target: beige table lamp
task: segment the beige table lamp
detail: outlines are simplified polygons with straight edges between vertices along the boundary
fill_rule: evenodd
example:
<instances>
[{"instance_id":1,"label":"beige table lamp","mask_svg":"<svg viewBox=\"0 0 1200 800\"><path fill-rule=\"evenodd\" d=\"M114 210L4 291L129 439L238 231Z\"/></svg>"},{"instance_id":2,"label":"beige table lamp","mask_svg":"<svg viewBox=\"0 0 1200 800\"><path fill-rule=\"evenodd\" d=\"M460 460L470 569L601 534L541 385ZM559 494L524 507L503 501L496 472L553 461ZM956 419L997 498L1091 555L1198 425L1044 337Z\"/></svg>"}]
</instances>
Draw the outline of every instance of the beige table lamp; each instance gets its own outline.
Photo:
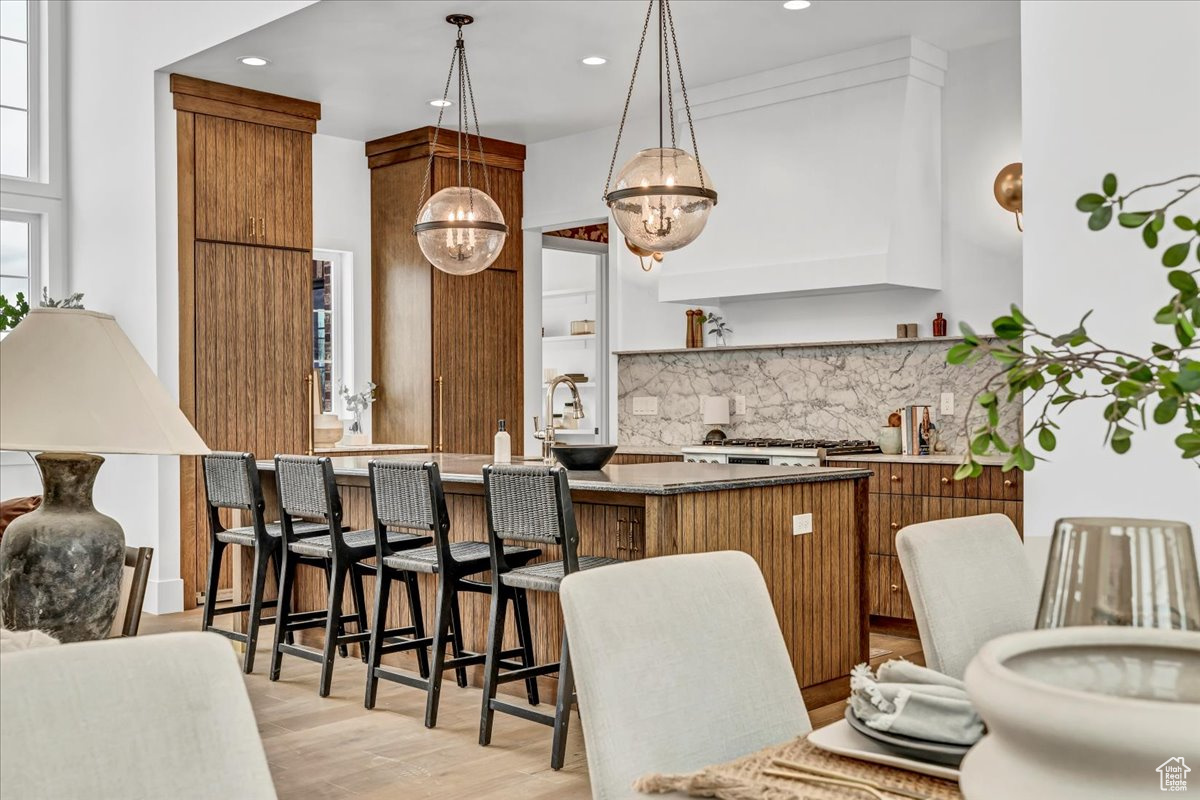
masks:
<instances>
[{"instance_id":1,"label":"beige table lamp","mask_svg":"<svg viewBox=\"0 0 1200 800\"><path fill-rule=\"evenodd\" d=\"M702 401L703 424L717 426L728 425L730 421L729 399L722 396L705 396ZM705 442L713 442L718 443L727 439L725 434L719 427L715 427L705 435Z\"/></svg>"},{"instance_id":2,"label":"beige table lamp","mask_svg":"<svg viewBox=\"0 0 1200 800\"><path fill-rule=\"evenodd\" d=\"M117 608L124 555L124 535L119 523L94 509L91 490L103 459L95 453L122 454L198 455L210 452L175 402L111 315L76 309L40 308L31 311L0 344L0 449L38 452L36 459L42 474L44 497L41 507L14 520L0 542L0 624L13 630L41 629L64 641L105 638L111 629Z\"/></svg>"}]
</instances>

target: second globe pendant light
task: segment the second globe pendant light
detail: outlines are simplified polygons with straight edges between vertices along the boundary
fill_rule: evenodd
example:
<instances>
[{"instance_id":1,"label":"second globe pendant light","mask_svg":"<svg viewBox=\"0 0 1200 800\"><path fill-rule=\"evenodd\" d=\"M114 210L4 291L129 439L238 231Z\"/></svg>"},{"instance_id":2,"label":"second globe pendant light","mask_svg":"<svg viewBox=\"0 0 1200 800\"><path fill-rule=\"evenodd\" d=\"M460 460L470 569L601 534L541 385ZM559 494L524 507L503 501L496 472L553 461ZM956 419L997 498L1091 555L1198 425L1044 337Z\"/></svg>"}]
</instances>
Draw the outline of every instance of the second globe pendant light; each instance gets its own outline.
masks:
<instances>
[{"instance_id":1,"label":"second globe pendant light","mask_svg":"<svg viewBox=\"0 0 1200 800\"><path fill-rule=\"evenodd\" d=\"M650 0L605 188L604 200L612 211L614 220L631 247L659 254L680 249L695 240L703 230L718 197L710 178L700 162L669 0ZM659 109L659 147L640 150L618 173L614 186L612 176L650 23L656 7L658 11ZM693 153L677 147L673 96L672 57L679 80ZM666 146L664 135L664 95L670 133L670 147Z\"/></svg>"},{"instance_id":2,"label":"second globe pendant light","mask_svg":"<svg viewBox=\"0 0 1200 800\"><path fill-rule=\"evenodd\" d=\"M462 28L473 22L473 17L457 14L446 17L446 21L457 26L458 33L440 108L421 196L422 200L433 176L432 167L445 107L449 105L450 86L457 72L458 120L457 143L457 185L436 192L420 206L414 228L420 249L435 268L451 274L468 275L483 271L497 259L506 241L508 229L500 209L490 195L490 184L473 96ZM468 125L473 122L479 165L486 191L475 188L473 160ZM468 118L467 101L471 104Z\"/></svg>"}]
</instances>

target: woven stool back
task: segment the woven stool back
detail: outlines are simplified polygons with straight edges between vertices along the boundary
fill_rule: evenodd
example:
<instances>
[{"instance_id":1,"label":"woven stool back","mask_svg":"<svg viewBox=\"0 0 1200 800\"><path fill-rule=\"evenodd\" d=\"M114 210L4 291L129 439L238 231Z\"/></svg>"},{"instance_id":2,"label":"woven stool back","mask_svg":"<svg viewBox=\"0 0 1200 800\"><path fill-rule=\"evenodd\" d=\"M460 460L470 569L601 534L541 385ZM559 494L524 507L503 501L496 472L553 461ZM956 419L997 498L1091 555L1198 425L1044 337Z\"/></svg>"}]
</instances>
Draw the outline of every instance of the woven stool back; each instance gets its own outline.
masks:
<instances>
[{"instance_id":1,"label":"woven stool back","mask_svg":"<svg viewBox=\"0 0 1200 800\"><path fill-rule=\"evenodd\" d=\"M202 461L208 504L220 508L231 508L250 510L263 503L261 488L253 455L249 453L214 452L204 456Z\"/></svg>"},{"instance_id":2,"label":"woven stool back","mask_svg":"<svg viewBox=\"0 0 1200 800\"><path fill-rule=\"evenodd\" d=\"M576 547L578 540L578 532L565 469L560 466L490 465L484 468L485 503L487 520L494 560L503 568L503 541L512 540L561 545L568 573L577 569Z\"/></svg>"}]
</instances>

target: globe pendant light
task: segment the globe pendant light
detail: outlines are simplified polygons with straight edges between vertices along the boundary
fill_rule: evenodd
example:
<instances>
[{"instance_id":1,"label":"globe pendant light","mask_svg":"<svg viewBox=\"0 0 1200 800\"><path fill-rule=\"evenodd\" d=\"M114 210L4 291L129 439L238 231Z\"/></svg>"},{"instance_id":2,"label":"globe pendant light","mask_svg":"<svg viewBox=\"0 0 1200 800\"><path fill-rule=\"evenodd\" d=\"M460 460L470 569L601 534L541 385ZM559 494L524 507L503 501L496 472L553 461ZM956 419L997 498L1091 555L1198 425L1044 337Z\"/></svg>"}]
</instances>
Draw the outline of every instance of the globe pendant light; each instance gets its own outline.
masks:
<instances>
[{"instance_id":1,"label":"globe pendant light","mask_svg":"<svg viewBox=\"0 0 1200 800\"><path fill-rule=\"evenodd\" d=\"M449 105L450 86L457 70L458 120L457 145L457 185L435 192L419 209L414 229L420 249L433 266L449 274L468 275L483 271L497 259L506 240L508 229L498 205L493 201L470 79L462 28L474 21L471 16L457 14L446 17L446 21L458 27L458 34L439 112L421 195L423 200L431 179L434 156L445 108ZM486 192L475 188L468 125L473 120L480 169L483 173ZM470 104L470 118L467 117L467 100Z\"/></svg>"},{"instance_id":2,"label":"globe pendant light","mask_svg":"<svg viewBox=\"0 0 1200 800\"><path fill-rule=\"evenodd\" d=\"M669 0L650 0L606 183L604 199L631 249L658 254L677 250L692 242L703 230L717 198L712 182L700 162ZM658 9L659 109L659 147L640 150L621 170L614 186L612 176L649 26L656 4ZM677 147L671 69L672 55L676 67L693 149L692 154ZM663 117L664 93L670 125L670 147L665 146Z\"/></svg>"}]
</instances>

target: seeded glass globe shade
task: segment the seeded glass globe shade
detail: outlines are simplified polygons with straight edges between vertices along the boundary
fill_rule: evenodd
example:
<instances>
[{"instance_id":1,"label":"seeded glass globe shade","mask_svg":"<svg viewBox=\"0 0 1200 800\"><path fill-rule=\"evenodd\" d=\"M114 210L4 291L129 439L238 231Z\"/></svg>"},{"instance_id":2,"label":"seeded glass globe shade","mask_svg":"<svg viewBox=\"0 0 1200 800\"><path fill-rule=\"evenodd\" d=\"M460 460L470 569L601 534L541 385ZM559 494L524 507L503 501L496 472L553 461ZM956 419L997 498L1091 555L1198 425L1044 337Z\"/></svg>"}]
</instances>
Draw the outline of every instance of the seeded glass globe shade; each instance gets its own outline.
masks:
<instances>
[{"instance_id":1,"label":"seeded glass globe shade","mask_svg":"<svg viewBox=\"0 0 1200 800\"><path fill-rule=\"evenodd\" d=\"M422 254L437 268L450 274L467 275L482 271L492 264L498 257L506 240L508 230L499 207L486 193L469 187L454 186L438 191L420 209L414 228Z\"/></svg>"},{"instance_id":2,"label":"seeded glass globe shade","mask_svg":"<svg viewBox=\"0 0 1200 800\"><path fill-rule=\"evenodd\" d=\"M628 240L636 245L653 252L668 252L680 249L695 240L703 230L717 197L709 177L692 155L679 148L648 148L637 153L622 169L607 199L617 225Z\"/></svg>"}]
</instances>

